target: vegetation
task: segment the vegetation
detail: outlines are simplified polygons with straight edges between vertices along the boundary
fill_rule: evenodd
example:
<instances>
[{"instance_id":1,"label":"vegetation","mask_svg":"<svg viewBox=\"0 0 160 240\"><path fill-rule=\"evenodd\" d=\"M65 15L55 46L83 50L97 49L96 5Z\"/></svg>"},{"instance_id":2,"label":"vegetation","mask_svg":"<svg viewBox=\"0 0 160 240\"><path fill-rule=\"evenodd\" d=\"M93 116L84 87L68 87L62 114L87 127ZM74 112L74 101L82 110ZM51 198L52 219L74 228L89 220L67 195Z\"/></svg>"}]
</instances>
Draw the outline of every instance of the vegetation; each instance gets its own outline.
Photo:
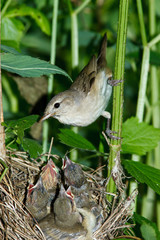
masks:
<instances>
[{"instance_id":1,"label":"vegetation","mask_svg":"<svg viewBox=\"0 0 160 240\"><path fill-rule=\"evenodd\" d=\"M126 192L128 196L138 187L139 193L136 200L135 213L132 220L136 225L133 229L136 236L143 239L160 239L160 152L160 44L160 0L134 1L122 0L118 1L110 0L106 1L94 0L75 1L63 0L19 1L1 0L1 57L3 100L3 108L4 120L1 112L2 125L5 129L6 147L26 151L30 158L35 158L49 150L50 141L54 136L54 145L51 152L62 157L69 151L73 160L84 165L95 169L100 166L107 165L101 174L106 177L114 176L112 170L115 165L116 158L123 167L126 175L122 182L128 185ZM108 111L112 112L112 130L117 132L120 140L112 140L108 145L105 136L101 134L105 129L105 121L102 117L88 127L76 129L64 126L54 119L50 119L45 122L43 128L37 121L43 113L49 99L56 94L68 88L80 71L87 63L93 54L98 52L100 41L105 32L107 32L108 46L106 54L108 65L113 71L115 79L123 80L118 86L114 87L113 98L108 107ZM111 179L107 187L107 192L116 193L117 183ZM2 160L1 164L6 167ZM112 200L109 196L108 200Z\"/></svg>"}]
</instances>

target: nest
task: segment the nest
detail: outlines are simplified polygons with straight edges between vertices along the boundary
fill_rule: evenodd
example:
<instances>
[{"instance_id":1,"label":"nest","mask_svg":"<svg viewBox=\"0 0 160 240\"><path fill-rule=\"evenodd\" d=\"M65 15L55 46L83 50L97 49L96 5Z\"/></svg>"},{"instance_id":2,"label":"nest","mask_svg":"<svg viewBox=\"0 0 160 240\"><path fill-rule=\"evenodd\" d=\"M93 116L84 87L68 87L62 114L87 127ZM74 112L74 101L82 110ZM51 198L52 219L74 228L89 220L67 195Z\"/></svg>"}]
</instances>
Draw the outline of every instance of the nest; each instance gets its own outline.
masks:
<instances>
[{"instance_id":1,"label":"nest","mask_svg":"<svg viewBox=\"0 0 160 240\"><path fill-rule=\"evenodd\" d=\"M8 150L6 159L1 159L7 164L9 169L0 183L0 239L17 240L25 240L29 239L36 240L45 240L45 237L37 222L33 218L31 214L24 204L25 200L27 187L29 182L33 181L40 171L40 167L44 164L42 157L36 160L32 159L32 162L28 160L28 156L26 152L23 152ZM85 171L86 177L94 190L91 197L103 208L103 213L105 220L100 228L93 233L93 239L98 240L106 240L113 239L119 236L128 235L134 235L131 229L132 225L128 223L130 218L132 217L132 208L137 192L133 192L131 196L127 197L125 195L124 185L123 187L120 180L119 183L119 194L114 196L114 200L112 204L106 200L106 194L105 190L107 185L106 179L102 178L99 173L100 169L95 171L90 169L90 171ZM0 176L4 170L3 166L0 164ZM50 159L59 158L55 155L50 155Z\"/></svg>"}]
</instances>

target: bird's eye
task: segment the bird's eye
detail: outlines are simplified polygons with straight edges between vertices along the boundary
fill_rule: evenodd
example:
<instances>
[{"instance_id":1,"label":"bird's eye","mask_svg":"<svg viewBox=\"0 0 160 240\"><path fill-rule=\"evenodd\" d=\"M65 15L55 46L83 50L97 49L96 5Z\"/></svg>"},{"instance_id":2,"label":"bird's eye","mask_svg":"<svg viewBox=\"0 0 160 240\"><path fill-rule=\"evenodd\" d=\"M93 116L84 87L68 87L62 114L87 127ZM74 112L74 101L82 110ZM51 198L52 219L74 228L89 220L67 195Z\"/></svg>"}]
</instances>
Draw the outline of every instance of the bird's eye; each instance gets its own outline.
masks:
<instances>
[{"instance_id":1,"label":"bird's eye","mask_svg":"<svg viewBox=\"0 0 160 240\"><path fill-rule=\"evenodd\" d=\"M55 103L54 106L55 108L59 108L60 104L61 103Z\"/></svg>"},{"instance_id":2,"label":"bird's eye","mask_svg":"<svg viewBox=\"0 0 160 240\"><path fill-rule=\"evenodd\" d=\"M113 76L110 76L108 79L108 81L112 81L113 80Z\"/></svg>"}]
</instances>

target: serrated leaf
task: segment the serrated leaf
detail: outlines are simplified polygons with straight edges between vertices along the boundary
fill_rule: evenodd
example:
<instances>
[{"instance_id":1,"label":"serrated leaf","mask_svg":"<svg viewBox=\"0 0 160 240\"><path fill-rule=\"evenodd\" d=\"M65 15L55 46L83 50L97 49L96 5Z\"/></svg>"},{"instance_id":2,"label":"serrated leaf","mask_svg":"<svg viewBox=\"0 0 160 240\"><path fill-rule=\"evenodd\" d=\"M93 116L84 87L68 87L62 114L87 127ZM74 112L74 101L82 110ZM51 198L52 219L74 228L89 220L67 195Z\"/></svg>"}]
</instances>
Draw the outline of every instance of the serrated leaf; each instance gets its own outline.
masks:
<instances>
[{"instance_id":1,"label":"serrated leaf","mask_svg":"<svg viewBox=\"0 0 160 240\"><path fill-rule=\"evenodd\" d=\"M130 160L124 160L123 163L124 166L127 171L137 180L142 183L145 183L150 187L156 192L159 194L160 194L160 170L147 165L139 162L137 162Z\"/></svg>"},{"instance_id":2,"label":"serrated leaf","mask_svg":"<svg viewBox=\"0 0 160 240\"><path fill-rule=\"evenodd\" d=\"M58 134L59 139L60 141L68 146L75 148L77 148L86 150L95 151L96 149L93 145L92 143L91 143L83 137L80 135L75 133L71 130L67 129L60 129L61 133Z\"/></svg>"},{"instance_id":3,"label":"serrated leaf","mask_svg":"<svg viewBox=\"0 0 160 240\"><path fill-rule=\"evenodd\" d=\"M156 234L156 240L160 240L160 231L158 229L157 225L153 222L144 217L140 215L135 212L134 214L134 218L137 223L141 225L147 224L146 225L152 228L152 232L153 231L153 229Z\"/></svg>"},{"instance_id":4,"label":"serrated leaf","mask_svg":"<svg viewBox=\"0 0 160 240\"><path fill-rule=\"evenodd\" d=\"M31 139L25 138L23 138L22 145L23 149L29 153L31 158L36 158L41 154L43 149L41 145L36 141Z\"/></svg>"},{"instance_id":5,"label":"serrated leaf","mask_svg":"<svg viewBox=\"0 0 160 240\"><path fill-rule=\"evenodd\" d=\"M11 128L16 130L19 129L24 130L29 128L38 120L39 116L37 115L31 115L29 116L15 120L9 120L2 123L0 124L3 126L8 127L6 128Z\"/></svg>"},{"instance_id":6,"label":"serrated leaf","mask_svg":"<svg viewBox=\"0 0 160 240\"><path fill-rule=\"evenodd\" d=\"M37 59L39 58L34 58L30 56L22 55L17 55L10 53L5 53L1 54L1 68L7 71L15 73L23 77L39 77L43 75L58 74L64 75L70 79L71 79L69 75L63 70L58 67L47 62L43 60Z\"/></svg>"},{"instance_id":7,"label":"serrated leaf","mask_svg":"<svg viewBox=\"0 0 160 240\"><path fill-rule=\"evenodd\" d=\"M160 138L160 129L155 128L143 122L141 123L139 123L138 118L133 117L129 119L124 123L123 122L122 131L122 135L123 139L122 144L122 149L123 153L128 153L140 155L144 155L145 154L156 147Z\"/></svg>"},{"instance_id":8,"label":"serrated leaf","mask_svg":"<svg viewBox=\"0 0 160 240\"><path fill-rule=\"evenodd\" d=\"M42 31L48 35L50 35L50 24L48 20L42 12L37 9L30 7L26 5L22 5L17 8L12 9L7 12L5 16L5 17L10 18L16 17L19 16L29 16L35 20L35 21Z\"/></svg>"}]
</instances>

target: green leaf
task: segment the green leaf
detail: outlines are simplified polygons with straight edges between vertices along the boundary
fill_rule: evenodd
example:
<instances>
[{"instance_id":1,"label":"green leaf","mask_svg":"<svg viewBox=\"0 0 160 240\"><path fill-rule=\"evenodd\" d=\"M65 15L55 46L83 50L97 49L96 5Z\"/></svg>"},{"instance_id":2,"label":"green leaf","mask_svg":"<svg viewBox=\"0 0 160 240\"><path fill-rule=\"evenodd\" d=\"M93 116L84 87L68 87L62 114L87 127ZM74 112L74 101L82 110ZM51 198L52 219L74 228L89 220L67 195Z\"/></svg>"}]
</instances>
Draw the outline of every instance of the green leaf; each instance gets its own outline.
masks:
<instances>
[{"instance_id":1,"label":"green leaf","mask_svg":"<svg viewBox=\"0 0 160 240\"><path fill-rule=\"evenodd\" d=\"M159 194L160 194L160 170L147 165L142 163L129 160L124 160L123 163L124 166L127 171L136 179L140 182L143 183L145 183L150 187L156 192Z\"/></svg>"},{"instance_id":2,"label":"green leaf","mask_svg":"<svg viewBox=\"0 0 160 240\"><path fill-rule=\"evenodd\" d=\"M11 10L6 13L5 17L11 18L20 16L29 16L34 19L37 24L40 28L45 34L50 35L50 24L48 20L42 12L37 9L35 9L26 5L22 5L17 8L15 8Z\"/></svg>"},{"instance_id":3,"label":"green leaf","mask_svg":"<svg viewBox=\"0 0 160 240\"><path fill-rule=\"evenodd\" d=\"M10 53L3 53L1 56L1 68L10 72L16 73L17 74L23 77L38 77L44 75L56 74L60 74L65 76L71 79L67 73L65 71L54 65L52 65L47 62L43 60L37 59L39 58L34 58L29 56L21 55L17 55Z\"/></svg>"},{"instance_id":4,"label":"green leaf","mask_svg":"<svg viewBox=\"0 0 160 240\"><path fill-rule=\"evenodd\" d=\"M144 239L145 240L157 240L156 232L155 231L153 227L147 224L142 224L140 228L142 235Z\"/></svg>"},{"instance_id":5,"label":"green leaf","mask_svg":"<svg viewBox=\"0 0 160 240\"><path fill-rule=\"evenodd\" d=\"M72 147L86 150L95 151L96 149L90 142L80 135L75 133L71 130L67 129L60 129L61 133L58 134L58 136L61 142L67 145L68 146Z\"/></svg>"},{"instance_id":6,"label":"green leaf","mask_svg":"<svg viewBox=\"0 0 160 240\"><path fill-rule=\"evenodd\" d=\"M154 235L156 235L156 240L160 240L160 231L158 229L157 225L153 222L149 220L148 219L143 217L140 215L136 213L134 213L134 218L137 223L141 225L147 225L153 234ZM144 229L144 226L142 230L141 228L142 235L143 235L145 227ZM147 239L146 237L145 239ZM152 239L151 237L150 239Z\"/></svg>"},{"instance_id":7,"label":"green leaf","mask_svg":"<svg viewBox=\"0 0 160 240\"><path fill-rule=\"evenodd\" d=\"M22 54L15 49L15 48L1 44L1 49L3 52L12 53L18 55Z\"/></svg>"},{"instance_id":8,"label":"green leaf","mask_svg":"<svg viewBox=\"0 0 160 240\"><path fill-rule=\"evenodd\" d=\"M143 122L141 123L138 122L138 118L133 117L129 119L124 123L123 122L122 131L122 135L123 139L122 144L122 149L123 153L128 153L140 155L144 155L145 154L156 147L160 138L160 129L155 128Z\"/></svg>"},{"instance_id":9,"label":"green leaf","mask_svg":"<svg viewBox=\"0 0 160 240\"><path fill-rule=\"evenodd\" d=\"M20 41L23 35L24 30L24 26L22 22L20 20L16 19L11 19L4 17L3 19L2 17L1 32L1 39L4 40L12 40L17 42L21 42Z\"/></svg>"},{"instance_id":10,"label":"green leaf","mask_svg":"<svg viewBox=\"0 0 160 240\"><path fill-rule=\"evenodd\" d=\"M150 54L150 63L154 65L159 66L160 64L160 53L157 51L151 51Z\"/></svg>"},{"instance_id":11,"label":"green leaf","mask_svg":"<svg viewBox=\"0 0 160 240\"><path fill-rule=\"evenodd\" d=\"M21 118L17 120L9 120L2 123L0 124L3 126L8 127L6 128L11 128L16 130L19 129L24 130L29 128L38 120L39 116L37 115L31 115L23 118Z\"/></svg>"},{"instance_id":12,"label":"green leaf","mask_svg":"<svg viewBox=\"0 0 160 240\"><path fill-rule=\"evenodd\" d=\"M31 157L32 158L36 158L41 154L43 149L41 145L36 141L31 139L25 138L23 138L22 145L23 149L29 153Z\"/></svg>"}]
</instances>

